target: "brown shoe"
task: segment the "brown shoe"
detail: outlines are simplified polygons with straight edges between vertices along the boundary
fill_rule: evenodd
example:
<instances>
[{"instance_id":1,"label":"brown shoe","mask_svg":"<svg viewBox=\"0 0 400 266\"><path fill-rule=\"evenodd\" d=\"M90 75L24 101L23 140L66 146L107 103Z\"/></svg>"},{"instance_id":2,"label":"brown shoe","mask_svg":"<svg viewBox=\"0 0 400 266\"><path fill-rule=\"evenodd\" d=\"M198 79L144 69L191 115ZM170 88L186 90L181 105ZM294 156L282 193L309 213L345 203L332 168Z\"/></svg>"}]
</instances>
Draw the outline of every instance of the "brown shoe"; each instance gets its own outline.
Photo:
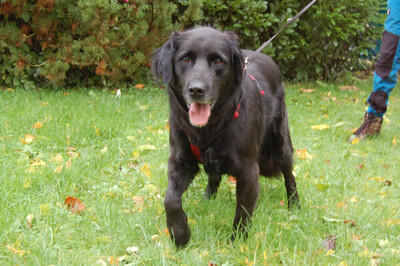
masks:
<instances>
[{"instance_id":1,"label":"brown shoe","mask_svg":"<svg viewBox=\"0 0 400 266\"><path fill-rule=\"evenodd\" d=\"M375 116L373 113L365 113L365 118L363 123L360 128L355 131L348 139L349 143L355 139L361 139L359 140L369 137L376 136L380 134L381 126L382 126L383 118Z\"/></svg>"}]
</instances>

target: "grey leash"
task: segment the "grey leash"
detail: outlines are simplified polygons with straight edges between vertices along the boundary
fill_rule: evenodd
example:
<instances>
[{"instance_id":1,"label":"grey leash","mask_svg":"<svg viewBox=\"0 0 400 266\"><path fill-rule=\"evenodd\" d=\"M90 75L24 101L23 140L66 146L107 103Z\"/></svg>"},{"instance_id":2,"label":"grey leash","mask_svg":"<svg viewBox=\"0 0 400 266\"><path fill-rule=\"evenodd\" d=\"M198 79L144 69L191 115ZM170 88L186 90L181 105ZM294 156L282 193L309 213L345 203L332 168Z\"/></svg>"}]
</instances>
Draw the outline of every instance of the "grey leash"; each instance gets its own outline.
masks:
<instances>
[{"instance_id":1,"label":"grey leash","mask_svg":"<svg viewBox=\"0 0 400 266\"><path fill-rule=\"evenodd\" d=\"M288 21L277 33L261 46L254 52L248 57L245 58L245 69L247 65L251 60L251 59L254 55L259 53L264 49L265 49L268 44L272 42L273 39L277 36L287 27L292 23L310 8L317 0L313 0L298 13L293 17L288 19Z\"/></svg>"}]
</instances>

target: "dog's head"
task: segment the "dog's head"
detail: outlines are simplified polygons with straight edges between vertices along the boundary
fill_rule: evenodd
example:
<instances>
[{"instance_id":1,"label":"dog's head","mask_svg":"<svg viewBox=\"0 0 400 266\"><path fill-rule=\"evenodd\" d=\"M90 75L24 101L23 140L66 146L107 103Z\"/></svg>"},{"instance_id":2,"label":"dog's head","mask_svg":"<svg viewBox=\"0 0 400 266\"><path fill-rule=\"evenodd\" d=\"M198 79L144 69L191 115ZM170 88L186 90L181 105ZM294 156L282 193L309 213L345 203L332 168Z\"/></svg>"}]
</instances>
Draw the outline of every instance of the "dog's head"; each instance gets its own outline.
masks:
<instances>
[{"instance_id":1,"label":"dog's head","mask_svg":"<svg viewBox=\"0 0 400 266\"><path fill-rule=\"evenodd\" d=\"M184 32L174 33L170 39L160 48L154 54L152 66L152 71L156 77L162 79L174 93L178 93L185 102L189 113L189 118L192 125L200 127L206 125L211 114L211 110L219 100L227 98L241 84L243 77L243 69L244 65L242 53L237 44L237 36L231 32L223 33L214 29L206 27L196 28L196 29Z\"/></svg>"}]
</instances>

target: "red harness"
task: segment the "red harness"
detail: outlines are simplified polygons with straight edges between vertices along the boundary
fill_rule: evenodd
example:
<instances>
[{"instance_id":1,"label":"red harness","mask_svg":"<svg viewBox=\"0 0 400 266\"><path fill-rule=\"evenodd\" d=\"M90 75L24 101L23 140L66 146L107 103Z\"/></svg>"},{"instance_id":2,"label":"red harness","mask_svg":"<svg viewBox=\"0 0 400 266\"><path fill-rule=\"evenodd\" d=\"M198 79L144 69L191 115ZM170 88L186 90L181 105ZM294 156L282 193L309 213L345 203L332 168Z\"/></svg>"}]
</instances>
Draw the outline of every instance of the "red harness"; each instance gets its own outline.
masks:
<instances>
[{"instance_id":1,"label":"red harness","mask_svg":"<svg viewBox=\"0 0 400 266\"><path fill-rule=\"evenodd\" d=\"M192 143L189 137L191 151L196 160L200 163L202 163L200 148ZM257 87L259 88L260 92L261 95L264 96L264 90L261 89L258 82L255 78L255 77L249 74L250 78L255 82ZM233 120L237 119L239 116L239 111L241 104L240 102L238 105L238 106L233 115ZM180 129L182 129L181 127Z\"/></svg>"}]
</instances>

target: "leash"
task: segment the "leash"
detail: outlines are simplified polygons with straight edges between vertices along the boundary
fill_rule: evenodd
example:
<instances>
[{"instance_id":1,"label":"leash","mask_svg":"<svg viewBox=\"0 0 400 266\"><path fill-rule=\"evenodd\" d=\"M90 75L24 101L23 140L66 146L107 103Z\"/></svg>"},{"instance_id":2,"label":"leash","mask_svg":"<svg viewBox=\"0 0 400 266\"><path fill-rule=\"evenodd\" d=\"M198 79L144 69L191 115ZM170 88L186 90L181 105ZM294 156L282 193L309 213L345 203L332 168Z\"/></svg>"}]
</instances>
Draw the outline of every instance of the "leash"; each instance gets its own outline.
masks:
<instances>
[{"instance_id":1,"label":"leash","mask_svg":"<svg viewBox=\"0 0 400 266\"><path fill-rule=\"evenodd\" d=\"M251 58L255 55L259 53L266 48L267 45L272 42L273 39L277 36L287 27L291 24L304 13L313 5L314 5L317 0L313 0L299 12L293 17L288 19L286 25L283 26L277 33L261 46L254 52L248 57L245 58L245 69L247 68L247 64L251 61Z\"/></svg>"}]
</instances>

